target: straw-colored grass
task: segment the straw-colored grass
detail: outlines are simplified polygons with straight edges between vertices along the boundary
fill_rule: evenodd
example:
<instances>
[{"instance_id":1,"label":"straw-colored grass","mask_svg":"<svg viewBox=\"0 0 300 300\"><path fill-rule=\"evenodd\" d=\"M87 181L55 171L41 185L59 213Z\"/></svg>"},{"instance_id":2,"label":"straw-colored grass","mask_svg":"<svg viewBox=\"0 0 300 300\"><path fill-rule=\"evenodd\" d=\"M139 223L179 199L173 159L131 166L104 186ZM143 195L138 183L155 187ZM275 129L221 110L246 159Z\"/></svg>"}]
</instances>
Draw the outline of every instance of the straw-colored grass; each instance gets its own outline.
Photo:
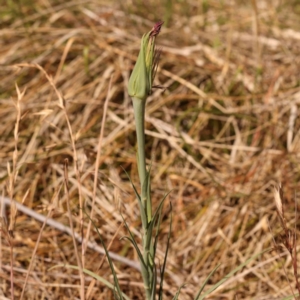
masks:
<instances>
[{"instance_id":1,"label":"straw-colored grass","mask_svg":"<svg viewBox=\"0 0 300 300\"><path fill-rule=\"evenodd\" d=\"M18 210L13 237L12 241L2 232L0 255L0 299L11 298L11 244L13 248L13 275L15 300L20 298L27 273L31 268L23 299L79 299L84 283L86 299L113 299L113 294L102 284L85 275L83 284L78 271L70 268L49 268L62 264L78 265L72 237L47 223L41 232L42 223L36 220L34 213L49 215L58 223L70 226L67 201L69 201L80 260L81 256L80 232L81 226L80 196L89 213L94 198L95 202L93 218L111 251L130 260L128 264L114 260L122 290L132 299L143 299L142 279L138 270L137 257L129 243L118 239L126 234L119 209L138 238L141 228L138 206L124 167L134 182L138 182L135 137L132 103L127 94L128 79L137 55L142 34L149 31L155 22L162 19L165 23L157 40L162 52L155 83L166 89L156 89L148 100L146 112L146 142L147 162L152 164L152 186L154 207L167 191L172 190L168 199L173 204L173 228L165 281L165 299L171 299L181 284L187 283L179 299L193 299L206 277L219 262L220 267L208 283L206 289L253 255L273 245L272 234L277 239L280 229L273 197L273 186L281 181L286 198L285 216L293 228L295 220L294 202L297 198L299 175L300 120L297 116L300 94L299 1L207 1L59 1L39 1L10 1L0 4L1 25L0 34L0 171L1 195L24 203L33 213ZM287 251L282 246L279 252L269 252L250 264L211 294L210 299L278 299L291 294L295 284L293 267ZM83 267L113 281L107 262L101 263L103 255L89 243ZM168 208L166 204L158 255L162 263L169 226ZM93 196L95 166L98 150L100 154L96 195ZM93 227L88 239L101 245ZM104 116L104 129L99 151L99 134ZM84 217L83 229L86 233L89 220ZM68 194L65 187L66 171L68 167ZM5 213L9 216L10 207L8 200ZM107 111L103 106L108 98ZM21 115L18 119L18 104Z\"/></svg>"}]
</instances>

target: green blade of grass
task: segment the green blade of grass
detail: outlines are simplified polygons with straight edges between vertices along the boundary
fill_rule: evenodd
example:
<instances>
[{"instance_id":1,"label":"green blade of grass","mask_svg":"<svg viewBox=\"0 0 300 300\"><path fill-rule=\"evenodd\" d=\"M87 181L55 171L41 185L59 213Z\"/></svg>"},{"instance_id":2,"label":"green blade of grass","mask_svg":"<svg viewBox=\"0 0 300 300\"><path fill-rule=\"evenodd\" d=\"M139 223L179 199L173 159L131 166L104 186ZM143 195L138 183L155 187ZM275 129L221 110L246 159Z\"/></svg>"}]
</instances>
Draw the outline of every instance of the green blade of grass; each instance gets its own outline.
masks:
<instances>
[{"instance_id":1,"label":"green blade of grass","mask_svg":"<svg viewBox=\"0 0 300 300\"><path fill-rule=\"evenodd\" d=\"M119 299L123 299L122 294L122 293L117 276L111 259L108 251L100 233L97 227L94 222L86 212L87 211L83 210L84 212L92 223L97 232L98 235L101 243L105 251L109 264L111 270L113 274L116 290L117 290L119 297L122 297Z\"/></svg>"},{"instance_id":2,"label":"green blade of grass","mask_svg":"<svg viewBox=\"0 0 300 300\"><path fill-rule=\"evenodd\" d=\"M140 211L141 215L141 219L142 221L143 227L145 227L147 223L147 218L145 210L143 206L141 198L135 186L131 180L130 176L129 175L126 171L127 170L123 169L129 180L131 184L135 194L138 201Z\"/></svg>"},{"instance_id":3,"label":"green blade of grass","mask_svg":"<svg viewBox=\"0 0 300 300\"><path fill-rule=\"evenodd\" d=\"M146 243L147 243L148 247L150 245L152 236L153 229L155 224L156 224L156 221L159 216L159 214L162 208L164 202L166 198L169 194L171 192L168 192L163 198L160 202L151 220L148 224L148 228L147 229L151 234L148 234Z\"/></svg>"},{"instance_id":4,"label":"green blade of grass","mask_svg":"<svg viewBox=\"0 0 300 300\"><path fill-rule=\"evenodd\" d=\"M129 241L133 246L137 252L139 259L143 265L144 269L146 267L141 253L135 241L135 240L130 237L127 236L121 237L120 241L121 240L123 240L124 239Z\"/></svg>"},{"instance_id":5,"label":"green blade of grass","mask_svg":"<svg viewBox=\"0 0 300 300\"><path fill-rule=\"evenodd\" d=\"M112 284L102 277L91 271L86 269L83 269L83 272L88 275L94 278L100 282L101 282L106 285L106 286L114 291L115 291L115 285ZM50 270L61 267L63 267L71 269L79 270L78 266L72 265L59 264L59 265L54 266L49 269ZM131 300L127 295L122 292L121 293L122 297L126 300Z\"/></svg>"},{"instance_id":6,"label":"green blade of grass","mask_svg":"<svg viewBox=\"0 0 300 300\"><path fill-rule=\"evenodd\" d=\"M156 286L157 278L156 280L157 276L156 267L154 267L154 273L151 289L151 300L155 300L156 298Z\"/></svg>"},{"instance_id":7,"label":"green blade of grass","mask_svg":"<svg viewBox=\"0 0 300 300\"><path fill-rule=\"evenodd\" d=\"M172 205L170 201L170 222L168 235L166 249L164 257L164 260L163 265L161 271L161 277L159 291L159 300L162 300L163 298L163 288L164 276L166 265L168 253L170 242L172 226Z\"/></svg>"},{"instance_id":8,"label":"green blade of grass","mask_svg":"<svg viewBox=\"0 0 300 300\"><path fill-rule=\"evenodd\" d=\"M179 288L172 300L178 300L179 295L182 288L185 287L186 284L182 284Z\"/></svg>"},{"instance_id":9,"label":"green blade of grass","mask_svg":"<svg viewBox=\"0 0 300 300\"><path fill-rule=\"evenodd\" d=\"M146 268L145 262L143 258L143 256L139 248L131 231L129 227L122 214L121 215L121 216L124 222L125 226L128 231L130 235L130 237L125 236L120 239L126 239L130 241L135 249L141 262L143 267Z\"/></svg>"},{"instance_id":10,"label":"green blade of grass","mask_svg":"<svg viewBox=\"0 0 300 300\"><path fill-rule=\"evenodd\" d=\"M148 221L151 220L152 216L152 209L151 192L151 182L150 178L151 166L150 164L149 170L146 175L145 184L146 185L145 188L143 183L143 189L145 189L144 193L147 195L146 208L147 219Z\"/></svg>"},{"instance_id":11,"label":"green blade of grass","mask_svg":"<svg viewBox=\"0 0 300 300\"><path fill-rule=\"evenodd\" d=\"M256 254L247 260L232 271L229 273L222 279L213 286L201 296L200 296L194 300L202 300L208 295L220 286L225 282L233 275L238 271L248 264L251 261L255 259L261 255L271 250L271 248L269 248L257 254Z\"/></svg>"},{"instance_id":12,"label":"green blade of grass","mask_svg":"<svg viewBox=\"0 0 300 300\"><path fill-rule=\"evenodd\" d=\"M210 273L205 280L199 291L196 296L195 299L196 300L199 298L202 292L208 281L215 272L219 267L222 264L218 264Z\"/></svg>"}]
</instances>

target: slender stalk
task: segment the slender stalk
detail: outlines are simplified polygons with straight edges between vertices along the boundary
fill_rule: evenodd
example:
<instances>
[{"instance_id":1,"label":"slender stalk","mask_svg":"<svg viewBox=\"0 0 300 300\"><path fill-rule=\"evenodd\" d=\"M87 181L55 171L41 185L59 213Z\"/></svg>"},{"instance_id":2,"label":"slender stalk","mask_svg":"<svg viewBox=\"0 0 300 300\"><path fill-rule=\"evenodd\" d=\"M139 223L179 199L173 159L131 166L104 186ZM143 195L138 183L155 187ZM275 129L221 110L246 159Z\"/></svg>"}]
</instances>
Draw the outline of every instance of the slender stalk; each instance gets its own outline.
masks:
<instances>
[{"instance_id":1,"label":"slender stalk","mask_svg":"<svg viewBox=\"0 0 300 300\"><path fill-rule=\"evenodd\" d=\"M144 122L146 101L133 97L132 99L133 103L135 119L136 126L136 130L138 149L137 155L138 159L138 169L140 181L141 191L141 196L142 202L145 212L147 219L143 224L144 228L148 222L152 219L152 205L150 197L148 194L147 185L148 187L147 172L146 164L145 149L145 127Z\"/></svg>"},{"instance_id":2,"label":"slender stalk","mask_svg":"<svg viewBox=\"0 0 300 300\"><path fill-rule=\"evenodd\" d=\"M69 220L70 226L72 233L73 244L74 248L75 256L77 260L77 262L80 278L81 283L80 288L80 298L81 300L85 300L85 295L84 282L85 282L82 262L78 254L78 250L76 241L74 233L74 227L72 219L72 215L70 205L69 187L68 182L69 179L68 174L68 159L65 159L64 174L64 180L65 192L67 197L66 201Z\"/></svg>"},{"instance_id":3,"label":"slender stalk","mask_svg":"<svg viewBox=\"0 0 300 300\"><path fill-rule=\"evenodd\" d=\"M134 110L137 140L138 149L137 154L137 160L139 177L140 181L141 193L138 197L141 212L142 226L143 230L142 235L142 246L143 248L141 262L141 268L145 291L147 300L155 299L156 279L156 269L154 259L154 247L152 238L153 230L153 223L156 221L152 219L152 205L150 192L150 182L149 173L146 168L145 145L145 109L147 97L151 94L153 81L158 61L157 51L155 49L155 40L160 31L163 22L160 21L155 24L151 31L144 35L141 41L141 46L139 54L128 83L128 93L132 99Z\"/></svg>"},{"instance_id":4,"label":"slender stalk","mask_svg":"<svg viewBox=\"0 0 300 300\"><path fill-rule=\"evenodd\" d=\"M145 126L144 122L146 101L133 97L132 97L134 112L136 128L137 141L138 149L137 153L139 178L140 180L142 205L146 215L146 220L142 219L143 231L143 257L145 264L147 268L142 267L142 275L144 283L144 287L146 295L146 299L150 299L151 295L150 285L151 283L152 271L149 262L150 245L147 242L149 233L151 234L148 229L148 224L149 216L151 218L151 212L147 212L148 202L151 201L147 196L147 189L144 187L147 183L147 171L146 167L145 146Z\"/></svg>"},{"instance_id":5,"label":"slender stalk","mask_svg":"<svg viewBox=\"0 0 300 300\"><path fill-rule=\"evenodd\" d=\"M10 274L10 278L11 296L12 298L10 299L14 300L15 299L14 294L14 274L13 270L14 264L13 245L13 244L10 237L8 235L8 239L10 248L10 261L11 267Z\"/></svg>"}]
</instances>

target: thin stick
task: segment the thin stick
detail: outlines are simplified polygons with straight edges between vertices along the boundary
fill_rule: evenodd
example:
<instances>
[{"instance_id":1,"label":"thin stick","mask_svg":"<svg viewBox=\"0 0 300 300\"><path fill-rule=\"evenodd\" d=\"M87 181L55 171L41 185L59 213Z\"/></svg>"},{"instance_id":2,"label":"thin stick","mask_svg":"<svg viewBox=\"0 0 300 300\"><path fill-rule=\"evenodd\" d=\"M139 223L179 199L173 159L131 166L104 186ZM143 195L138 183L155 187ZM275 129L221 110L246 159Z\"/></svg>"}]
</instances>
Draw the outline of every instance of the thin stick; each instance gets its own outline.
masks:
<instances>
[{"instance_id":1,"label":"thin stick","mask_svg":"<svg viewBox=\"0 0 300 300\"><path fill-rule=\"evenodd\" d=\"M40 214L16 201L9 198L0 196L0 201L2 204L2 211L0 211L0 216L3 217L5 216L5 212L6 206L11 206L11 203L15 203L18 211L40 222L44 222L49 226L59 231L67 234L70 236L74 236L77 242L80 243L85 242L88 248L94 251L105 255L105 252L103 248L95 243L82 238L82 236L76 232L72 232L71 228L51 218L47 219L44 215ZM139 271L140 271L140 266L139 262L128 259L113 252L109 252L110 257L116 261L123 263Z\"/></svg>"},{"instance_id":2,"label":"thin stick","mask_svg":"<svg viewBox=\"0 0 300 300\"><path fill-rule=\"evenodd\" d=\"M87 295L86 294L86 299L90 299L89 298L94 287L96 283L96 279L93 279L90 284L88 288ZM123 222L118 228L110 242L107 247L107 249L111 249L109 248L111 247L113 242L119 233L119 232L123 225ZM103 264L106 257L107 256L103 256L103 258L101 260L97 270L95 273L99 271L101 268Z\"/></svg>"},{"instance_id":3,"label":"thin stick","mask_svg":"<svg viewBox=\"0 0 300 300\"><path fill-rule=\"evenodd\" d=\"M74 234L74 228L73 224L71 211L70 206L69 190L68 183L68 159L65 159L64 173L65 193L66 191L67 201L67 207L69 219L70 226L72 233L71 237L72 236L75 253L75 254L77 261L79 272L80 274L81 286L80 290L81 300L84 300L85 298L84 287L84 276L82 263L78 254L78 250L76 240Z\"/></svg>"},{"instance_id":4,"label":"thin stick","mask_svg":"<svg viewBox=\"0 0 300 300\"><path fill-rule=\"evenodd\" d=\"M19 128L21 117L21 110L20 103L25 93L25 89L21 93L17 85L16 86L17 95L17 100L15 106L17 114L14 131L14 150L12 160L12 173L10 170L10 163L7 164L9 177L8 182L8 192L11 199L14 197L14 189L18 173L17 160L18 162L18 146ZM11 206L11 210L9 226L8 230L9 236L8 234L8 239L10 247L11 273L10 271L11 281L11 290L12 300L14 299L14 286L13 263L14 265L13 256L13 235L16 217L17 210L14 204L12 202Z\"/></svg>"},{"instance_id":5,"label":"thin stick","mask_svg":"<svg viewBox=\"0 0 300 300\"><path fill-rule=\"evenodd\" d=\"M24 296L25 290L33 265L34 260L42 235L42 234L47 223L47 221L51 216L53 212L54 208L53 206L49 211L43 223L40 231L39 232L38 238L35 244L35 245L30 262L23 286L22 292L21 295L20 300L22 300Z\"/></svg>"},{"instance_id":6,"label":"thin stick","mask_svg":"<svg viewBox=\"0 0 300 300\"><path fill-rule=\"evenodd\" d=\"M48 74L43 67L37 64L17 64L16 66L22 67L26 67L38 69L43 73L54 90L58 98L59 107L63 110L64 114L67 124L70 136L70 140L72 145L73 154L74 168L78 185L79 202L80 210L79 212L80 224L82 239L84 242L83 235L83 201L81 184L81 180L80 173L78 167L78 159L76 147L72 129L70 121L67 112L65 104L65 101L63 97L56 87L54 82L53 80ZM82 266L84 269L85 261L85 247L86 246L82 245L82 251L81 255L82 261ZM81 284L83 284L82 289L84 289L84 282ZM13 199L12 195L10 198Z\"/></svg>"}]
</instances>

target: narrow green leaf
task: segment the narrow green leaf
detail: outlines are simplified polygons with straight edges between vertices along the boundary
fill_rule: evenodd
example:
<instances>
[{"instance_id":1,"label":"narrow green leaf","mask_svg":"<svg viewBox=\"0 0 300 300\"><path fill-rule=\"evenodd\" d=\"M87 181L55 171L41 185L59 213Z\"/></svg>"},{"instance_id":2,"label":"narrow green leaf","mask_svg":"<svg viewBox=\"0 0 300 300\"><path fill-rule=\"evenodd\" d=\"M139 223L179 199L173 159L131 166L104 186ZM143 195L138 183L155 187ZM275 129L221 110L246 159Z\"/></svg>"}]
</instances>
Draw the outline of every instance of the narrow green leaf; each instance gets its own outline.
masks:
<instances>
[{"instance_id":1,"label":"narrow green leaf","mask_svg":"<svg viewBox=\"0 0 300 300\"><path fill-rule=\"evenodd\" d=\"M151 300L155 300L156 298L156 291L157 275L156 268L154 265L154 273L151 289Z\"/></svg>"},{"instance_id":2,"label":"narrow green leaf","mask_svg":"<svg viewBox=\"0 0 300 300\"><path fill-rule=\"evenodd\" d=\"M135 186L131 180L130 176L129 175L124 168L123 169L129 180L133 188L138 201L140 211L141 215L141 216L143 227L146 227L147 222L147 218L142 202L141 198L138 192L137 191Z\"/></svg>"},{"instance_id":3,"label":"narrow green leaf","mask_svg":"<svg viewBox=\"0 0 300 300\"><path fill-rule=\"evenodd\" d=\"M121 216L124 222L126 228L130 235L130 238L125 236L125 237L120 238L123 239L127 239L131 242L135 249L139 257L140 261L143 265L144 268L146 268L145 262L143 258L143 256L135 240L134 236L131 231L127 223L122 214L121 215Z\"/></svg>"},{"instance_id":4,"label":"narrow green leaf","mask_svg":"<svg viewBox=\"0 0 300 300\"><path fill-rule=\"evenodd\" d=\"M173 300L178 300L179 295L182 288L185 287L186 284L182 284L179 288L174 297L173 296Z\"/></svg>"},{"instance_id":5,"label":"narrow green leaf","mask_svg":"<svg viewBox=\"0 0 300 300\"><path fill-rule=\"evenodd\" d=\"M238 271L248 264L251 261L255 259L261 255L271 250L271 248L269 248L259 253L254 255L229 273L221 280L212 287L201 296L197 298L199 299L196 300L201 300L203 299L212 292L225 282L233 275Z\"/></svg>"},{"instance_id":6,"label":"narrow green leaf","mask_svg":"<svg viewBox=\"0 0 300 300\"><path fill-rule=\"evenodd\" d=\"M170 193L172 191L168 192L167 192L162 199L159 204L154 214L152 219L155 220L157 217L161 208L162 208L162 206L166 198Z\"/></svg>"},{"instance_id":7,"label":"narrow green leaf","mask_svg":"<svg viewBox=\"0 0 300 300\"><path fill-rule=\"evenodd\" d=\"M147 222L149 223L152 217L152 211L151 192L151 183L150 172L150 168L146 173L145 179L143 183L142 184L142 190L141 195L142 195L147 198L146 199L145 212L146 210ZM142 201L143 203L143 198Z\"/></svg>"},{"instance_id":8,"label":"narrow green leaf","mask_svg":"<svg viewBox=\"0 0 300 300\"><path fill-rule=\"evenodd\" d=\"M157 221L155 225L156 231L154 241L153 251L153 255L154 257L156 256L156 252L158 240L158 237L161 223L162 215L162 206L161 209L159 211L158 218L157 216Z\"/></svg>"},{"instance_id":9,"label":"narrow green leaf","mask_svg":"<svg viewBox=\"0 0 300 300\"><path fill-rule=\"evenodd\" d=\"M113 290L113 294L115 299L117 300L121 300L120 299L115 290Z\"/></svg>"},{"instance_id":10,"label":"narrow green leaf","mask_svg":"<svg viewBox=\"0 0 300 300\"><path fill-rule=\"evenodd\" d=\"M161 276L159 292L159 300L162 300L163 298L163 287L164 277L166 265L168 253L169 248L170 244L171 233L172 229L172 205L170 201L170 223L168 235L166 248L163 265L161 271Z\"/></svg>"},{"instance_id":11,"label":"narrow green leaf","mask_svg":"<svg viewBox=\"0 0 300 300\"><path fill-rule=\"evenodd\" d=\"M147 182L146 192L147 198L146 211L147 215L147 219L148 221L151 220L152 216L152 208L151 191L151 181L150 174L152 165L150 163L149 172L148 170L146 178Z\"/></svg>"},{"instance_id":12,"label":"narrow green leaf","mask_svg":"<svg viewBox=\"0 0 300 300\"><path fill-rule=\"evenodd\" d=\"M100 233L95 223L94 222L86 212L87 211L83 210L84 212L92 223L97 232L98 235L101 243L105 251L109 264L111 270L113 274L115 285L116 288L120 299L123 299L121 290L117 276L115 271L114 266L111 259L108 251Z\"/></svg>"},{"instance_id":13,"label":"narrow green leaf","mask_svg":"<svg viewBox=\"0 0 300 300\"><path fill-rule=\"evenodd\" d=\"M160 202L151 220L148 224L147 229L147 233L148 231L146 238L146 249L150 249L151 241L152 237L153 229L156 223L156 221L162 208L164 202L166 198L169 194L170 193L167 193ZM154 253L154 251L151 252Z\"/></svg>"},{"instance_id":14,"label":"narrow green leaf","mask_svg":"<svg viewBox=\"0 0 300 300\"><path fill-rule=\"evenodd\" d=\"M134 190L136 196L139 202L141 202L141 198L138 192L137 191L137 190L130 177L126 170L122 167L122 168L129 180Z\"/></svg>"},{"instance_id":15,"label":"narrow green leaf","mask_svg":"<svg viewBox=\"0 0 300 300\"><path fill-rule=\"evenodd\" d=\"M132 244L136 251L138 255L140 261L143 265L144 268L146 268L146 266L142 255L134 239L131 238L127 236L124 236L119 239L122 240L124 239L129 240L131 244Z\"/></svg>"},{"instance_id":16,"label":"narrow green leaf","mask_svg":"<svg viewBox=\"0 0 300 300\"><path fill-rule=\"evenodd\" d=\"M105 285L109 288L115 291L115 285L112 284L102 277L95 273L89 270L85 269L83 269L83 272L88 275L94 278ZM55 268L63 267L71 269L79 270L79 267L74 265L70 265L61 264L54 266L49 269L50 270L54 269ZM122 293L123 298L126 300L131 300L126 294Z\"/></svg>"},{"instance_id":17,"label":"narrow green leaf","mask_svg":"<svg viewBox=\"0 0 300 300\"><path fill-rule=\"evenodd\" d=\"M205 280L199 291L196 296L195 299L196 300L199 298L202 292L208 281L215 272L219 267L222 264L218 264L210 273Z\"/></svg>"},{"instance_id":18,"label":"narrow green leaf","mask_svg":"<svg viewBox=\"0 0 300 300\"><path fill-rule=\"evenodd\" d=\"M153 219L152 219L149 224L148 222L147 230L147 234L143 237L145 237L145 249L150 249L150 247L152 239L152 235L154 224Z\"/></svg>"}]
</instances>

